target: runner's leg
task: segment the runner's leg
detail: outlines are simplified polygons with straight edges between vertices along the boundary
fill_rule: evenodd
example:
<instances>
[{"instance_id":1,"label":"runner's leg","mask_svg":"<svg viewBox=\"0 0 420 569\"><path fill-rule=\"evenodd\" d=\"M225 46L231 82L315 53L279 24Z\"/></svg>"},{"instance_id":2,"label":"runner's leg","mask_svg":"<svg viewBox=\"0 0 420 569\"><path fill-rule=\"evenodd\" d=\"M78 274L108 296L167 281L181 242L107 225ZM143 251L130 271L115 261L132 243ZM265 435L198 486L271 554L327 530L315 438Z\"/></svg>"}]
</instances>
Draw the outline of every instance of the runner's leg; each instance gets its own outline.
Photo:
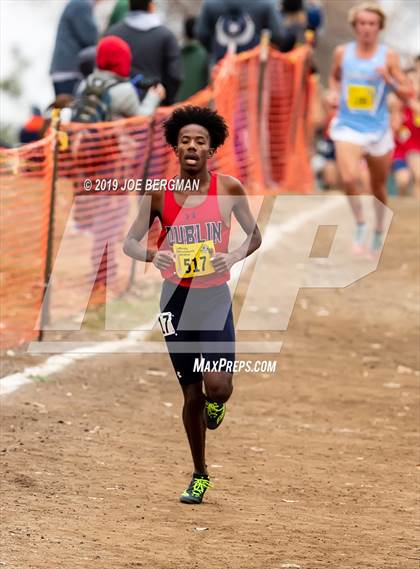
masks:
<instances>
[{"instance_id":1,"label":"runner's leg","mask_svg":"<svg viewBox=\"0 0 420 569\"><path fill-rule=\"evenodd\" d=\"M207 470L205 460L205 436L206 428L203 416L203 412L205 403L205 397L202 390L202 382L185 385L181 385L184 396L184 403L182 416L185 429L188 439L194 466L194 472L198 474L207 474Z\"/></svg>"},{"instance_id":2,"label":"runner's leg","mask_svg":"<svg viewBox=\"0 0 420 569\"><path fill-rule=\"evenodd\" d=\"M387 204L387 191L386 184L390 169L392 158L392 151L382 156L376 156L368 155L366 159L368 165L370 176L372 193L380 203L375 200L375 207L376 223L375 230L379 235L383 230L383 223L385 208L382 206Z\"/></svg>"},{"instance_id":3,"label":"runner's leg","mask_svg":"<svg viewBox=\"0 0 420 569\"><path fill-rule=\"evenodd\" d=\"M227 402L231 395L233 390L233 373L222 372L204 372L203 377L207 398L208 400L220 404Z\"/></svg>"},{"instance_id":4,"label":"runner's leg","mask_svg":"<svg viewBox=\"0 0 420 569\"><path fill-rule=\"evenodd\" d=\"M201 322L200 338L202 358L212 365L211 369L203 371L203 378L206 395L206 423L208 428L213 430L219 426L223 420L226 409L225 404L232 394L233 388L233 368L235 360L235 332L232 308L232 302L229 289L226 284L212 289L211 295L207 295L206 304L208 309ZM218 348L215 353L215 346Z\"/></svg>"},{"instance_id":5,"label":"runner's leg","mask_svg":"<svg viewBox=\"0 0 420 569\"><path fill-rule=\"evenodd\" d=\"M397 187L399 197L400 196L404 196L408 195L408 191L410 186L412 176L409 168L408 167L404 168L400 168L394 171L394 177L395 183Z\"/></svg>"},{"instance_id":6,"label":"runner's leg","mask_svg":"<svg viewBox=\"0 0 420 569\"><path fill-rule=\"evenodd\" d=\"M194 361L201 358L199 352L192 352L183 353L178 351L178 345L183 344L192 350L199 339L198 331L182 329L179 322L184 313L188 325L188 309L186 302L189 292L187 288L165 281L162 287L160 306L161 311L171 316L170 323L172 331L169 326L165 338L169 355L184 396L184 402L182 416L193 460L195 472L199 474L206 474L205 455L205 426L203 414L205 398L202 387L202 374L194 369Z\"/></svg>"},{"instance_id":7,"label":"runner's leg","mask_svg":"<svg viewBox=\"0 0 420 569\"><path fill-rule=\"evenodd\" d=\"M407 161L409 165L413 177L414 183L414 190L413 195L420 199L420 152L414 151L407 154Z\"/></svg>"},{"instance_id":8,"label":"runner's leg","mask_svg":"<svg viewBox=\"0 0 420 569\"><path fill-rule=\"evenodd\" d=\"M340 176L342 185L348 197L356 222L360 225L364 223L364 217L361 202L358 196L360 192L359 186L360 180L360 162L363 156L363 150L361 146L345 141L335 141L336 157L338 169Z\"/></svg>"}]
</instances>

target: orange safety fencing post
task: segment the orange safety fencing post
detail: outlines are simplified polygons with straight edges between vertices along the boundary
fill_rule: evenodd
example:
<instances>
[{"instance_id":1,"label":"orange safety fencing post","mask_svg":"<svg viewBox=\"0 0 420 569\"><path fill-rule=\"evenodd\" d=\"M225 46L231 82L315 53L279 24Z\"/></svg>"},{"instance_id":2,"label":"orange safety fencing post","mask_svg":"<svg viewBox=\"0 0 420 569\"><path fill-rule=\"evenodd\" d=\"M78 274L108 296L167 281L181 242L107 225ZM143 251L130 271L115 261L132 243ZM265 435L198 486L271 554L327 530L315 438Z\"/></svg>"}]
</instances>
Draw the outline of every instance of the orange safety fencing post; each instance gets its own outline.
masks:
<instances>
[{"instance_id":1,"label":"orange safety fencing post","mask_svg":"<svg viewBox=\"0 0 420 569\"><path fill-rule=\"evenodd\" d=\"M1 201L1 289L0 348L11 347L38 337L37 323L44 292L44 273L47 268L47 235L51 236L51 256L52 278L48 286L48 305L44 307L43 320L58 330L73 329L75 317L81 325L86 304L94 305L119 295L130 288L135 278L133 261L121 252L124 237L138 209L138 193L133 186L137 180L167 178L176 175L178 168L176 156L164 141L163 123L176 106L188 104L213 107L225 117L231 135L210 162L210 168L238 177L250 194L260 195L284 192L303 193L312 191L313 183L309 153L311 125L310 110L314 89L309 74L309 48L302 47L286 55L267 47L267 43L238 55L230 53L213 69L211 85L179 105L158 109L153 117L138 117L103 123L85 124L63 123L58 133L53 128L42 141L15 149L0 151ZM61 145L57 154L54 211L50 211L56 139ZM150 242L156 241L161 226L157 223L151 230Z\"/></svg>"}]
</instances>

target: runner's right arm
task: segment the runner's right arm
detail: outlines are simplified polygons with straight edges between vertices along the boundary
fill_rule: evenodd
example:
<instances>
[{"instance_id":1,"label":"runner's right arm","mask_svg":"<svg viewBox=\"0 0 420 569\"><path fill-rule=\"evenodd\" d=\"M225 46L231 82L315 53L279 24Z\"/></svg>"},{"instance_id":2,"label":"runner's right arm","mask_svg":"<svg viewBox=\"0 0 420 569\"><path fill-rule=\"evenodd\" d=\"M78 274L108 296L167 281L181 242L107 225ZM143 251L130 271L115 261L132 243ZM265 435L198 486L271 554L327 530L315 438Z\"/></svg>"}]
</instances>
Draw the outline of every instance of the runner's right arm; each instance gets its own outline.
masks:
<instances>
[{"instance_id":1,"label":"runner's right arm","mask_svg":"<svg viewBox=\"0 0 420 569\"><path fill-rule=\"evenodd\" d=\"M388 106L390 114L390 121L392 130L395 136L397 135L400 128L402 124L403 117L402 116L402 103L395 93L390 93L388 97Z\"/></svg>"},{"instance_id":2,"label":"runner's right arm","mask_svg":"<svg viewBox=\"0 0 420 569\"><path fill-rule=\"evenodd\" d=\"M327 103L331 108L335 109L338 107L340 99L341 79L341 68L345 45L340 45L334 50L333 59L328 81L328 91L325 98Z\"/></svg>"},{"instance_id":3,"label":"runner's right arm","mask_svg":"<svg viewBox=\"0 0 420 569\"><path fill-rule=\"evenodd\" d=\"M126 237L123 248L124 253L136 260L147 262L152 262L159 269L163 269L171 267L173 263L173 254L167 251L159 251L150 249L140 243L152 225L156 217L160 217L160 201L161 197L159 192L156 192L151 195L141 195L139 212Z\"/></svg>"}]
</instances>

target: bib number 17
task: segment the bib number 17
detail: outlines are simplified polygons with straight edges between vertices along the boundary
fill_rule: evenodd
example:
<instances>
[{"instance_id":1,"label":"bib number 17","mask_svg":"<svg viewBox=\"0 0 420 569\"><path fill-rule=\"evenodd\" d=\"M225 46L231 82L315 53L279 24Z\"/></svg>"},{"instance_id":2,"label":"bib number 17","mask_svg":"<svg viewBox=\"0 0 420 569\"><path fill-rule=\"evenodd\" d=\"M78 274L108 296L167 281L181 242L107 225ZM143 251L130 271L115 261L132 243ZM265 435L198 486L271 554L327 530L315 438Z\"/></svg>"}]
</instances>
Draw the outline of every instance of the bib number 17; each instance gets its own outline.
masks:
<instances>
[{"instance_id":1,"label":"bib number 17","mask_svg":"<svg viewBox=\"0 0 420 569\"><path fill-rule=\"evenodd\" d=\"M170 312L162 312L161 314L160 312L158 319L164 336L168 336L171 335L176 334L172 321L173 314Z\"/></svg>"}]
</instances>

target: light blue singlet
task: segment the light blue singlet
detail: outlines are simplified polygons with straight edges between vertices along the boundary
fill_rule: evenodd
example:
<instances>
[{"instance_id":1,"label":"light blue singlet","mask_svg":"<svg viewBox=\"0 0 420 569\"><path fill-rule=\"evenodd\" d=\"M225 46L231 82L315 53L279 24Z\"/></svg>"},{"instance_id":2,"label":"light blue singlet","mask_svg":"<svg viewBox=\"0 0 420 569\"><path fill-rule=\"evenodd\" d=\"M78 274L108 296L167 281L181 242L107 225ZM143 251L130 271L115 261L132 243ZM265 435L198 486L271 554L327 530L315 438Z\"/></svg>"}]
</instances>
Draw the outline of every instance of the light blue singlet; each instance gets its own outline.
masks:
<instances>
[{"instance_id":1,"label":"light blue singlet","mask_svg":"<svg viewBox=\"0 0 420 569\"><path fill-rule=\"evenodd\" d=\"M339 109L336 123L336 127L345 126L362 133L383 132L389 128L389 116L386 99L390 88L375 69L386 66L387 47L380 43L376 52L370 59L362 59L357 56L356 49L356 42L346 44L342 63L341 82L341 93Z\"/></svg>"}]
</instances>

